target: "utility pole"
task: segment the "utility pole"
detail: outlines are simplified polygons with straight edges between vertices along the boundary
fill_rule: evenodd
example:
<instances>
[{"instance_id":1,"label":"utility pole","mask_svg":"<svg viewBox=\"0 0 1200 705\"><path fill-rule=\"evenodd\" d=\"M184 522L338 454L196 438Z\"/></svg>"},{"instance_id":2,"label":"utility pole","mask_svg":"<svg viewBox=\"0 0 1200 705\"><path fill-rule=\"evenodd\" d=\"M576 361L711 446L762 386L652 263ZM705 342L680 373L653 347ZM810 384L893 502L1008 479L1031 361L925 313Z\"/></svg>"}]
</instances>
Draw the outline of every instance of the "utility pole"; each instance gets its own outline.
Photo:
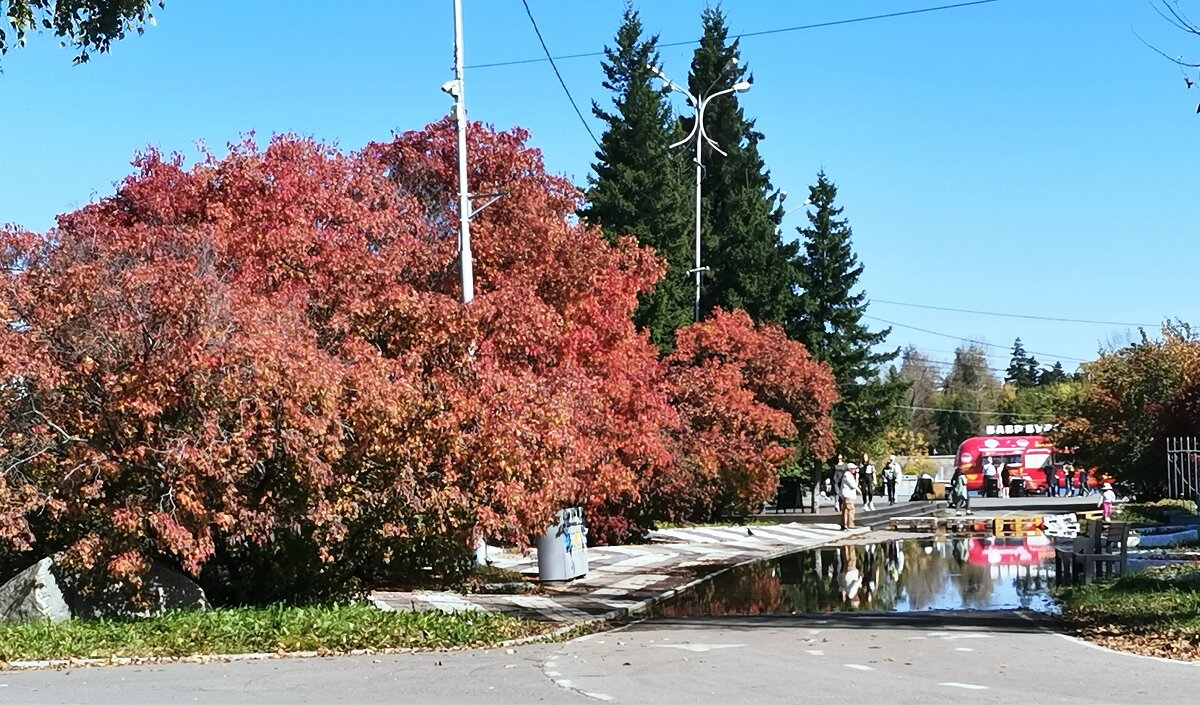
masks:
<instances>
[{"instance_id":1,"label":"utility pole","mask_svg":"<svg viewBox=\"0 0 1200 705\"><path fill-rule=\"evenodd\" d=\"M457 133L458 194L460 221L460 233L459 242L462 298L464 303L470 303L474 297L473 263L470 234L470 219L472 215L471 197L469 191L467 161L467 127L465 103L462 14L461 0L454 0L454 31L455 79L449 84L450 88L447 92L454 96Z\"/></svg>"},{"instance_id":2,"label":"utility pole","mask_svg":"<svg viewBox=\"0 0 1200 705\"><path fill-rule=\"evenodd\" d=\"M741 81L726 89L697 97L665 76L661 70L652 65L647 68L673 90L684 94L695 109L694 123L690 133L683 139L671 145L671 149L695 140L695 201L694 266L688 273L695 276L694 321L699 322L701 318L701 273L709 268L702 266L701 253L701 210L703 167L702 158L702 147L705 142L723 157L727 155L706 133L703 124L705 109L712 99L735 92L744 92L750 89L751 85L749 81ZM736 59L732 58L721 75L725 75L736 63ZM716 82L707 89L711 91Z\"/></svg>"}]
</instances>

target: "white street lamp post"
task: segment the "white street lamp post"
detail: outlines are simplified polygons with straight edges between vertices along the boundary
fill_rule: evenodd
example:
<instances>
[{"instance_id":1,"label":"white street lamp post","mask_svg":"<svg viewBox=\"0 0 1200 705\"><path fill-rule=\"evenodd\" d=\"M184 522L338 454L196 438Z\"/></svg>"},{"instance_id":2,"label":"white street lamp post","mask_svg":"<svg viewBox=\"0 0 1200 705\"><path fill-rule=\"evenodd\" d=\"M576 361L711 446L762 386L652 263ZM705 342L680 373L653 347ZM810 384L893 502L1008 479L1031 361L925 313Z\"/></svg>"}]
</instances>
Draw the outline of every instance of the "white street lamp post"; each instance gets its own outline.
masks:
<instances>
[{"instance_id":1,"label":"white street lamp post","mask_svg":"<svg viewBox=\"0 0 1200 705\"><path fill-rule=\"evenodd\" d=\"M750 89L751 85L749 81L741 81L726 89L698 98L682 87L669 79L657 67L649 66L649 70L671 89L684 94L695 109L695 117L693 127L687 137L669 146L674 148L695 140L695 251L694 268L687 273L695 275L694 320L698 322L701 318L701 273L709 268L701 265L701 207L703 170L702 157L702 147L705 142L723 157L727 155L706 133L704 127L704 110L713 99L735 92L744 92ZM736 63L736 59L731 59L729 66Z\"/></svg>"},{"instance_id":2,"label":"white street lamp post","mask_svg":"<svg viewBox=\"0 0 1200 705\"><path fill-rule=\"evenodd\" d=\"M455 79L444 85L443 89L455 98L455 111L457 132L458 172L458 194L460 221L460 239L459 243L462 298L464 303L470 303L474 296L473 262L470 237L471 199L468 186L467 151L467 129L465 101L463 61L463 33L461 0L454 0L454 24L455 38L454 45Z\"/></svg>"}]
</instances>

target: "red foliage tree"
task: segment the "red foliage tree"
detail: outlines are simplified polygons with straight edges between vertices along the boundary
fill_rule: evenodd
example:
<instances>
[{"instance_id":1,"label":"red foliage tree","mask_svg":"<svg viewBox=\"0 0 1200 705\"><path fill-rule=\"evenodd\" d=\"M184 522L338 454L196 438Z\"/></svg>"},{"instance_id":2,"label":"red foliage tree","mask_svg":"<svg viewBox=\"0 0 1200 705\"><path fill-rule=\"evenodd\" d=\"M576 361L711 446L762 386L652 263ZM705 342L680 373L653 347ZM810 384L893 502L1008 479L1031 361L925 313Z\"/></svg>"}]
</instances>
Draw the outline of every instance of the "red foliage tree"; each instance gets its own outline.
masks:
<instances>
[{"instance_id":1,"label":"red foliage tree","mask_svg":"<svg viewBox=\"0 0 1200 705\"><path fill-rule=\"evenodd\" d=\"M0 433L0 541L19 554L62 552L79 567L135 587L149 559L165 556L195 575L208 565L223 583L240 576L259 599L343 589L348 578L377 578L387 567L418 568L437 555L460 567L474 532L522 544L564 505L583 503L599 540L614 540L641 529L665 512L661 494L669 492L672 515L715 487L737 507L763 495L797 428L814 451L828 447L828 374L774 329L756 329L733 313L696 327L666 363L630 319L638 298L662 273L661 261L629 239L610 245L600 233L573 222L579 195L568 181L547 174L524 132L471 128L471 191L505 194L473 222L478 297L467 307L458 302L453 126L447 120L348 156L304 138L277 137L262 151L248 141L190 168L151 151L113 196L62 217L46 237L7 228L0 238Z\"/></svg>"},{"instance_id":2,"label":"red foliage tree","mask_svg":"<svg viewBox=\"0 0 1200 705\"><path fill-rule=\"evenodd\" d=\"M678 331L675 351L665 360L673 390L672 401L684 420L679 438L681 462L666 486L657 493L664 498L678 497L685 502L668 510L701 517L721 511L751 512L775 491L779 468L788 463L798 451L810 457L827 457L834 449L830 410L837 397L835 381L829 367L812 359L802 344L789 340L779 326L754 324L745 312L715 312L711 318Z\"/></svg>"}]
</instances>

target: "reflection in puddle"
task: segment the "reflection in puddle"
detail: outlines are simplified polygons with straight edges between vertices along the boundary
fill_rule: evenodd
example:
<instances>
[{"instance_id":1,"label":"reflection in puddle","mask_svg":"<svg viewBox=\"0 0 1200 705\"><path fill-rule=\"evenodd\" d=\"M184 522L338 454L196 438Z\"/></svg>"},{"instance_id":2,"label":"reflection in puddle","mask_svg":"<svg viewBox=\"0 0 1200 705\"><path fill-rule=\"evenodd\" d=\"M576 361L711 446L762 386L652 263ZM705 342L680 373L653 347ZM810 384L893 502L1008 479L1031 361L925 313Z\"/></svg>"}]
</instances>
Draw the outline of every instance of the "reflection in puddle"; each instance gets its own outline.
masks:
<instances>
[{"instance_id":1,"label":"reflection in puddle","mask_svg":"<svg viewBox=\"0 0 1200 705\"><path fill-rule=\"evenodd\" d=\"M1040 535L1016 537L948 537L897 540L870 544L837 546L798 552L770 561L762 561L733 569L659 604L652 612L665 617L844 611L904 612L931 610L990 610L1023 608L1040 611L1054 610L1049 590L1053 580L1053 549L1049 539Z\"/></svg>"}]
</instances>

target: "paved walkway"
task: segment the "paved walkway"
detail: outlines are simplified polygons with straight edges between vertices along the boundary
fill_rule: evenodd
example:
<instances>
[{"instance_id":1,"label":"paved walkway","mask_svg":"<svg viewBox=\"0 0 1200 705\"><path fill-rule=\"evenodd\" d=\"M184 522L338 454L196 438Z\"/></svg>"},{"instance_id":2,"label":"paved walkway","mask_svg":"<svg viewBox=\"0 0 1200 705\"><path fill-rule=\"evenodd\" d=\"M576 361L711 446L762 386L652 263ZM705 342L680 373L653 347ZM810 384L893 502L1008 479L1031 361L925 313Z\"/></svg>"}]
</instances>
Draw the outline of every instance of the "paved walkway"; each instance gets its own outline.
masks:
<instances>
[{"instance_id":1,"label":"paved walkway","mask_svg":"<svg viewBox=\"0 0 1200 705\"><path fill-rule=\"evenodd\" d=\"M444 591L374 591L370 599L382 609L502 612L569 624L601 618L612 619L640 612L651 604L665 598L719 570L753 560L761 560L866 533L866 527L843 533L836 524L790 524L683 528L652 531L650 544L588 548L589 574L572 582L539 584L535 594L468 594ZM488 555L493 565L522 573L532 581L537 578L536 550L527 555L494 551Z\"/></svg>"},{"instance_id":2,"label":"paved walkway","mask_svg":"<svg viewBox=\"0 0 1200 705\"><path fill-rule=\"evenodd\" d=\"M585 577L565 583L537 583L536 550L524 555L492 548L488 559L494 566L522 573L534 591L526 594L465 594L448 591L374 591L370 599L382 609L421 611L428 610L502 612L542 620L571 624L597 619L614 619L637 613L724 568L751 561L766 559L864 534L870 529L841 532L828 504L816 515L781 517L769 511L754 518L758 521L793 521L771 525L760 524L669 529L652 532L650 544L588 548L589 572ZM978 518L1016 514L1035 515L1094 509L1094 498L1057 498L1035 497L1004 499L971 498ZM880 503L876 512L857 511L859 523L885 527L891 518L932 513L945 506L944 502L901 502L892 507Z\"/></svg>"}]
</instances>

